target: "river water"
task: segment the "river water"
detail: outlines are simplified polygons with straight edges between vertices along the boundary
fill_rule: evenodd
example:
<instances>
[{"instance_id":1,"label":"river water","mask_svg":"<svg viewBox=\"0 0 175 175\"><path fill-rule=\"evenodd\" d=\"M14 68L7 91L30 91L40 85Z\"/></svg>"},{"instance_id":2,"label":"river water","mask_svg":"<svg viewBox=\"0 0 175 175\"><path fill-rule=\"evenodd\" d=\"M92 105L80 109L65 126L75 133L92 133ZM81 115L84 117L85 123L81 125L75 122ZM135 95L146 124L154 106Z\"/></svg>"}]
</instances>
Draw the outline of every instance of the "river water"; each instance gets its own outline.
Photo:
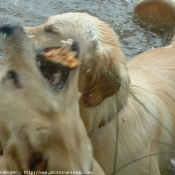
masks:
<instances>
[{"instance_id":1,"label":"river water","mask_svg":"<svg viewBox=\"0 0 175 175\"><path fill-rule=\"evenodd\" d=\"M171 32L165 32L158 29L152 29L152 26L142 24L141 28L139 21L133 18L133 11L134 5L139 0L7 0L0 0L0 24L5 23L17 23L28 26L38 25L46 21L49 16L63 13L72 11L73 12L78 11L83 12L87 12L98 17L103 20L107 22L116 32L119 36L123 51L125 55L127 60L144 51L152 48L160 46L165 45L170 42Z\"/></svg>"},{"instance_id":2,"label":"river water","mask_svg":"<svg viewBox=\"0 0 175 175\"><path fill-rule=\"evenodd\" d=\"M151 26L147 24L141 24L138 20L133 17L133 12L134 6L139 0L7 0L0 0L0 24L7 23L15 23L27 26L31 26L40 24L46 21L49 16L69 12L77 12L75 11L83 12L87 12L98 17L103 20L107 22L116 32L119 36L120 41L122 48L127 60L144 51L153 48L166 45L170 42L170 38L172 37L172 31L165 31L162 29L156 29ZM2 58L2 50L0 50L0 58Z\"/></svg>"}]
</instances>

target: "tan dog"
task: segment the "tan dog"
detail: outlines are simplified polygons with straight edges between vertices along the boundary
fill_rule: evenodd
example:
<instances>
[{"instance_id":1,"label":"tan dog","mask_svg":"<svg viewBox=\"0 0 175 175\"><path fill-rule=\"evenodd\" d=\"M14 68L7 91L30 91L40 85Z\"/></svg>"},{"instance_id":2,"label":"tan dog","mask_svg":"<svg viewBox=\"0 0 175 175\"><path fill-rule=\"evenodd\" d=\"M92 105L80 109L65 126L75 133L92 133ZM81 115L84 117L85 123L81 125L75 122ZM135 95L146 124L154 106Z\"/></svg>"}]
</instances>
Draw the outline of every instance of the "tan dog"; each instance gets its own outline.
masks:
<instances>
[{"instance_id":1,"label":"tan dog","mask_svg":"<svg viewBox=\"0 0 175 175\"><path fill-rule=\"evenodd\" d=\"M141 20L152 24L157 27L170 28L174 28L175 26L175 0L140 0L135 7L134 12L135 16L139 17Z\"/></svg>"},{"instance_id":2,"label":"tan dog","mask_svg":"<svg viewBox=\"0 0 175 175\"><path fill-rule=\"evenodd\" d=\"M93 145L95 157L105 171L107 175L109 175L116 169L118 175L159 175L165 173L166 169L171 157L174 155L175 129L175 58L174 41L169 47L156 49L148 51L129 61L127 65L119 44L117 34L106 24L97 18L84 13L67 13L50 17L45 24L35 27L26 27L26 30L34 45L36 50L43 49L49 47L55 47L60 46L61 39L73 38L79 41L81 46L80 53L80 57L82 64L80 71L79 85L82 96L80 100L80 105L81 117L85 125L91 139ZM114 165L115 153L117 154L116 162Z\"/></svg>"},{"instance_id":3,"label":"tan dog","mask_svg":"<svg viewBox=\"0 0 175 175\"><path fill-rule=\"evenodd\" d=\"M93 158L91 145L84 126L80 118L78 100L79 100L78 81L78 69L76 68L79 63L75 57L74 52L79 50L74 49L73 56L68 57L68 53L72 53L71 48L78 48L77 44L70 41L64 41L64 47L60 52L60 65L63 74L67 69L67 76L64 80L64 86L57 93L45 80L36 64L36 56L29 39L21 26L15 25L5 25L0 27L0 31L4 34L4 56L6 61L0 73L0 93L1 99L0 103L1 107L0 112L0 141L5 155L1 157L5 161L7 169L12 171L16 174L21 174L20 172L27 174L33 173L38 174L44 174L40 171L46 171L50 174L64 174L68 171L76 171L75 174L87 173L87 171L93 171L94 175L104 174L97 163ZM69 71L70 64L74 64L74 70ZM1 165L1 170L4 170Z\"/></svg>"}]
</instances>

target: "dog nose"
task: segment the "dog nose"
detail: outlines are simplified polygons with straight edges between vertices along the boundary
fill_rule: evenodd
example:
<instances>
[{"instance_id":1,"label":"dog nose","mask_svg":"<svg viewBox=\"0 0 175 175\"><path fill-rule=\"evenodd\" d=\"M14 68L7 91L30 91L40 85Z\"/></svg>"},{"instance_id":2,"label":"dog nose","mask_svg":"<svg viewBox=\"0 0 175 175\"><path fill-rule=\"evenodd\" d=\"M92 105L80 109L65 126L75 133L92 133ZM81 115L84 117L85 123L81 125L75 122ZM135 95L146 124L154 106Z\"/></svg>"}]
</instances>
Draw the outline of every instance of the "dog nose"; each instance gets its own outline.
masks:
<instances>
[{"instance_id":1,"label":"dog nose","mask_svg":"<svg viewBox=\"0 0 175 175\"><path fill-rule=\"evenodd\" d=\"M15 31L24 31L23 27L19 25L11 24L4 24L0 26L0 32L2 33L7 37L11 36L14 32Z\"/></svg>"}]
</instances>

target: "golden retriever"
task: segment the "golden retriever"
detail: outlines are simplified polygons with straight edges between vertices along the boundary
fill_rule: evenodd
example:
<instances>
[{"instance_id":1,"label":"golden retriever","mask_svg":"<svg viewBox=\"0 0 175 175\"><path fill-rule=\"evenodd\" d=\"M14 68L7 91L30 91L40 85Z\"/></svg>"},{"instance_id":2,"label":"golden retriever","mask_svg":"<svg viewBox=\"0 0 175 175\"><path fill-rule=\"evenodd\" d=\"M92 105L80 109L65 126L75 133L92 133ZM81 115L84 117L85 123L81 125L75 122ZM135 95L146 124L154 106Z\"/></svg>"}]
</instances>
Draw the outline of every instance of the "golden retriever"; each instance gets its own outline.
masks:
<instances>
[{"instance_id":1,"label":"golden retriever","mask_svg":"<svg viewBox=\"0 0 175 175\"><path fill-rule=\"evenodd\" d=\"M91 173L92 169L94 175L104 174L98 164L93 158L91 144L82 121L80 118L78 100L79 102L78 79L79 72L77 67L80 62L75 57L78 50L78 44L72 40L62 42L64 46L57 52L59 60L55 63L57 65L56 69L62 72L63 75L66 71L66 76L59 78L63 85L61 89L57 90L50 86L41 73L36 63L36 55L30 41L22 27L18 25L4 25L0 27L0 32L3 33L4 39L4 52L5 62L3 67L0 71L0 94L1 98L0 105L0 140L3 151L3 156L1 156L2 163L6 165L1 165L0 169L10 171L15 174L41 174L45 173L54 174L64 174L67 172L77 174ZM2 171L0 172L6 174L7 172Z\"/></svg>"},{"instance_id":2,"label":"golden retriever","mask_svg":"<svg viewBox=\"0 0 175 175\"><path fill-rule=\"evenodd\" d=\"M173 42L167 47L158 48L144 52L126 63L124 55L121 50L117 34L105 23L97 18L85 13L80 13L66 13L50 17L44 24L34 27L26 27L25 29L29 36L36 50L52 47L59 47L62 39L72 38L77 40L81 46L79 56L82 63L80 68L79 85L81 96L79 103L81 116L92 143L95 157L107 175L113 174L122 175L157 175L164 174L170 161L174 154L175 132L175 48L174 50L175 43Z\"/></svg>"}]
</instances>

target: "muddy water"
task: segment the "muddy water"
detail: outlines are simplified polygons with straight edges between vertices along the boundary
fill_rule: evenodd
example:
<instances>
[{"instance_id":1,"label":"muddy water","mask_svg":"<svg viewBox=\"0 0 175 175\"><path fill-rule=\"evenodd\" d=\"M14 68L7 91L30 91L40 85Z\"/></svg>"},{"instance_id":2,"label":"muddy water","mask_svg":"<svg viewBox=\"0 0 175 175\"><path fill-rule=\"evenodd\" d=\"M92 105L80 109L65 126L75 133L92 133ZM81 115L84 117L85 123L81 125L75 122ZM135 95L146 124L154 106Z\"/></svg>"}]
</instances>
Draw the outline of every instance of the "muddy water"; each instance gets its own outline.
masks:
<instances>
[{"instance_id":1,"label":"muddy water","mask_svg":"<svg viewBox=\"0 0 175 175\"><path fill-rule=\"evenodd\" d=\"M151 26L145 25L140 26L138 21L135 19L133 19L133 13L134 4L139 0L29 0L0 0L0 24L5 23L18 23L23 25L30 26L37 25L43 23L49 16L67 12L71 11L75 12L76 11L87 12L98 17L103 20L107 22L116 32L119 36L123 51L125 54L127 60L132 58L132 57L145 50L164 45L168 43L170 39L171 33L169 34L166 32L159 30L155 30L151 29Z\"/></svg>"}]
</instances>

